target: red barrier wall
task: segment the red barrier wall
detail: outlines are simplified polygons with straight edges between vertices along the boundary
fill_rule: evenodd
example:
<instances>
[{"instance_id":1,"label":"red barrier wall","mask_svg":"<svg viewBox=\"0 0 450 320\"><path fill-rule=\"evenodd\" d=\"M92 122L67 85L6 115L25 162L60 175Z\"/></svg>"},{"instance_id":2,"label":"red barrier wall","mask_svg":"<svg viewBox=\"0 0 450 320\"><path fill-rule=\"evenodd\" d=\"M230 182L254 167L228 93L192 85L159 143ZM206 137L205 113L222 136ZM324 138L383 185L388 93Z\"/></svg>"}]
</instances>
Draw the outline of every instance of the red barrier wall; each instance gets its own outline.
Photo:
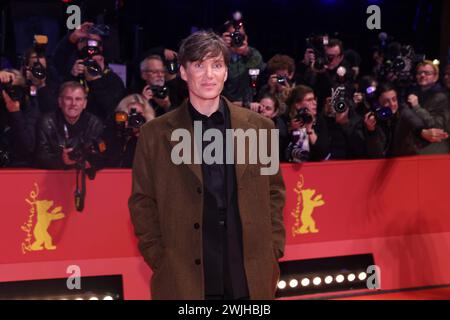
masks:
<instances>
[{"instance_id":1,"label":"red barrier wall","mask_svg":"<svg viewBox=\"0 0 450 320\"><path fill-rule=\"evenodd\" d=\"M281 165L287 192L285 219L287 234L286 260L305 259L367 253L373 253L376 263L381 269L381 288L385 290L450 283L450 256L450 198L448 190L450 178L450 155L389 160L328 162L297 165ZM149 299L148 283L151 272L144 263L138 252L129 217L127 201L131 188L130 172L126 170L105 170L99 173L94 181L87 181L87 195L85 209L81 214L75 210L73 196L75 185L75 172L24 170L1 170L0 175L1 215L0 232L2 239L0 262L0 282L37 279L65 278L68 265L79 265L83 276L122 274L124 281L124 295L126 299Z\"/></svg>"}]
</instances>

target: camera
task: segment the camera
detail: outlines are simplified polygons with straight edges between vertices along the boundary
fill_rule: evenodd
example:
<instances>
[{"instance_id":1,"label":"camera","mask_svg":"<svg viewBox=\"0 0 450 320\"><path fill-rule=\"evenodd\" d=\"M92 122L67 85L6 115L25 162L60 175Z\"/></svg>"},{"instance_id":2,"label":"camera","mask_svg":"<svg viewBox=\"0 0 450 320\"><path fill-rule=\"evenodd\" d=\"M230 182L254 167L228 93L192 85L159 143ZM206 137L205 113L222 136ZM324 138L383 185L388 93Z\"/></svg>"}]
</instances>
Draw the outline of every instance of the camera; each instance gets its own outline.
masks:
<instances>
[{"instance_id":1,"label":"camera","mask_svg":"<svg viewBox=\"0 0 450 320\"><path fill-rule=\"evenodd\" d=\"M24 91L23 87L17 85L13 85L12 82L8 82L10 83L0 83L0 92L4 90L13 101L21 101L24 97Z\"/></svg>"},{"instance_id":2,"label":"camera","mask_svg":"<svg viewBox=\"0 0 450 320\"><path fill-rule=\"evenodd\" d=\"M135 108L131 108L129 114L123 111L117 111L115 114L115 118L116 128L120 131L118 132L123 132L127 130L127 128L132 129L136 129L141 127L146 121L145 117L138 113L137 112Z\"/></svg>"},{"instance_id":3,"label":"camera","mask_svg":"<svg viewBox=\"0 0 450 320\"><path fill-rule=\"evenodd\" d=\"M79 53L80 59L83 59L83 64L86 68L87 72L93 77L99 76L103 72L100 66L93 58L93 56L102 54L101 41L96 40L92 39L87 39L87 45L81 49Z\"/></svg>"},{"instance_id":4,"label":"camera","mask_svg":"<svg viewBox=\"0 0 450 320\"><path fill-rule=\"evenodd\" d=\"M102 154L106 151L106 146L104 141L100 139L94 139L87 142L82 141L74 147L72 151L68 155L70 159L79 163L83 163L85 159L86 160L92 163L94 159Z\"/></svg>"},{"instance_id":5,"label":"camera","mask_svg":"<svg viewBox=\"0 0 450 320\"><path fill-rule=\"evenodd\" d=\"M242 46L245 40L245 35L239 31L242 27L243 26L242 19L242 14L238 11L233 14L233 26L235 30L235 31L230 34L231 38L231 43L232 47L238 48Z\"/></svg>"},{"instance_id":6,"label":"camera","mask_svg":"<svg viewBox=\"0 0 450 320\"><path fill-rule=\"evenodd\" d=\"M47 36L43 35L34 35L33 48L33 50L36 54L38 58L41 57L45 57L46 48L48 41L48 40ZM34 77L41 80L46 78L47 74L46 68L45 68L39 61L39 60L34 62L30 69L29 69Z\"/></svg>"},{"instance_id":7,"label":"camera","mask_svg":"<svg viewBox=\"0 0 450 320\"><path fill-rule=\"evenodd\" d=\"M30 69L31 72L34 77L41 80L45 79L47 75L46 69L39 61L35 61L37 62L34 62Z\"/></svg>"},{"instance_id":8,"label":"camera","mask_svg":"<svg viewBox=\"0 0 450 320\"><path fill-rule=\"evenodd\" d=\"M168 95L168 88L165 86L158 86L154 85L152 86L151 87L151 91L152 89L153 96L159 99L165 99Z\"/></svg>"},{"instance_id":9,"label":"camera","mask_svg":"<svg viewBox=\"0 0 450 320\"><path fill-rule=\"evenodd\" d=\"M328 35L312 35L306 39L306 43L307 47L313 49L315 57L315 60L312 66L315 69L319 71L323 70L328 63L329 65L329 60L326 54L325 53L325 46L329 44L329 39Z\"/></svg>"},{"instance_id":10,"label":"camera","mask_svg":"<svg viewBox=\"0 0 450 320\"><path fill-rule=\"evenodd\" d=\"M331 103L332 107L336 113L341 113L345 112L348 108L348 106L345 95L346 90L345 86L338 86L337 88L333 89L332 90L332 96Z\"/></svg>"},{"instance_id":11,"label":"camera","mask_svg":"<svg viewBox=\"0 0 450 320\"><path fill-rule=\"evenodd\" d=\"M287 80L286 77L282 76L277 76L277 83L281 85L285 85L287 84Z\"/></svg>"},{"instance_id":12,"label":"camera","mask_svg":"<svg viewBox=\"0 0 450 320\"><path fill-rule=\"evenodd\" d=\"M172 60L167 60L166 63L166 68L168 73L173 75L177 73L179 69L179 65L176 57Z\"/></svg>"},{"instance_id":13,"label":"camera","mask_svg":"<svg viewBox=\"0 0 450 320\"><path fill-rule=\"evenodd\" d=\"M298 110L296 115L295 118L297 120L303 123L304 125L309 124L313 122L313 117L307 108L303 107Z\"/></svg>"},{"instance_id":14,"label":"camera","mask_svg":"<svg viewBox=\"0 0 450 320\"><path fill-rule=\"evenodd\" d=\"M366 88L365 97L366 100L370 106L370 110L375 116L378 121L386 121L392 118L393 114L392 110L388 107L384 107L379 104L377 100L376 93L377 88L373 86L370 86Z\"/></svg>"}]
</instances>

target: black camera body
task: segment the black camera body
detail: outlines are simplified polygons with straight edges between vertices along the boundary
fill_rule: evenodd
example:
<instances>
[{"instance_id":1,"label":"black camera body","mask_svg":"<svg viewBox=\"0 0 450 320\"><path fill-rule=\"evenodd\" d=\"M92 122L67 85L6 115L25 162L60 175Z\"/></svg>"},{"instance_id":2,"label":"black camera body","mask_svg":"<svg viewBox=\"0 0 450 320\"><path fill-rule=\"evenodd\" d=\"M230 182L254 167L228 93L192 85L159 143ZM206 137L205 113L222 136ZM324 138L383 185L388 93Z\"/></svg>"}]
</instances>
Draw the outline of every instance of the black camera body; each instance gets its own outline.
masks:
<instances>
[{"instance_id":1,"label":"black camera body","mask_svg":"<svg viewBox=\"0 0 450 320\"><path fill-rule=\"evenodd\" d=\"M82 140L80 143L73 147L73 149L68 155L70 159L78 163L82 163L86 160L92 163L95 158L99 156L105 152L106 148L104 141L100 139L95 139L85 142Z\"/></svg>"},{"instance_id":2,"label":"black camera body","mask_svg":"<svg viewBox=\"0 0 450 320\"><path fill-rule=\"evenodd\" d=\"M45 67L38 61L34 62L30 69L31 72L33 76L37 79L43 80L44 79L47 77L47 71Z\"/></svg>"},{"instance_id":3,"label":"black camera body","mask_svg":"<svg viewBox=\"0 0 450 320\"><path fill-rule=\"evenodd\" d=\"M307 108L303 107L297 111L295 118L295 119L303 123L304 125L312 123L314 119L312 115Z\"/></svg>"},{"instance_id":4,"label":"black camera body","mask_svg":"<svg viewBox=\"0 0 450 320\"><path fill-rule=\"evenodd\" d=\"M175 58L171 60L167 60L166 63L166 68L168 73L173 75L178 73L179 67L178 61L176 57Z\"/></svg>"},{"instance_id":5,"label":"black camera body","mask_svg":"<svg viewBox=\"0 0 450 320\"><path fill-rule=\"evenodd\" d=\"M168 95L168 87L166 86L159 86L153 85L155 86L151 86L151 91L152 89L153 96L159 99L165 99Z\"/></svg>"},{"instance_id":6,"label":"black camera body","mask_svg":"<svg viewBox=\"0 0 450 320\"><path fill-rule=\"evenodd\" d=\"M131 108L131 109L129 114L123 111L119 111L115 113L115 124L117 136L120 138L129 137L134 135L134 129L139 129L142 125L146 123L146 120L144 116L137 112L135 108Z\"/></svg>"},{"instance_id":7,"label":"black camera body","mask_svg":"<svg viewBox=\"0 0 450 320\"><path fill-rule=\"evenodd\" d=\"M100 65L92 58L96 55L102 55L101 42L96 40L91 39L87 39L87 45L79 51L79 57L83 60L83 64L86 68L88 73L93 77L101 75L102 71Z\"/></svg>"},{"instance_id":8,"label":"black camera body","mask_svg":"<svg viewBox=\"0 0 450 320\"><path fill-rule=\"evenodd\" d=\"M329 40L328 35L312 35L306 39L306 43L307 47L313 49L315 57L315 60L312 66L315 70L322 71L325 67L330 62L325 52L325 47L328 43Z\"/></svg>"},{"instance_id":9,"label":"black camera body","mask_svg":"<svg viewBox=\"0 0 450 320\"><path fill-rule=\"evenodd\" d=\"M337 88L333 89L331 103L332 107L336 113L344 113L348 108L349 107L346 99L346 90L345 86L338 86Z\"/></svg>"},{"instance_id":10,"label":"black camera body","mask_svg":"<svg viewBox=\"0 0 450 320\"><path fill-rule=\"evenodd\" d=\"M5 91L13 101L21 101L24 97L25 94L23 89L22 87L17 85L13 85L12 82L8 82L10 83L0 83L0 94L1 92L1 91Z\"/></svg>"},{"instance_id":11,"label":"black camera body","mask_svg":"<svg viewBox=\"0 0 450 320\"><path fill-rule=\"evenodd\" d=\"M238 24L238 29L237 29L233 32L230 34L231 38L231 43L232 47L238 48L242 46L245 40L245 36L239 31L240 26Z\"/></svg>"}]
</instances>

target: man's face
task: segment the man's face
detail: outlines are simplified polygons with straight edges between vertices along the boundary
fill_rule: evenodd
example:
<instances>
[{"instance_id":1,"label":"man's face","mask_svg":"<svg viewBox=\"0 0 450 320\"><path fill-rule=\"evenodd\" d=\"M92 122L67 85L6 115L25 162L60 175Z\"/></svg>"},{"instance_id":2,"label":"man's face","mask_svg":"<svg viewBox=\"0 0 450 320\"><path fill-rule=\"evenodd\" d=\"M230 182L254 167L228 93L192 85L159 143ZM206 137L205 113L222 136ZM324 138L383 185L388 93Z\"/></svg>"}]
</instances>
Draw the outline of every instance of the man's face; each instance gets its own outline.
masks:
<instances>
[{"instance_id":1,"label":"man's face","mask_svg":"<svg viewBox=\"0 0 450 320\"><path fill-rule=\"evenodd\" d=\"M384 107L388 107L391 109L392 113L396 113L398 109L398 104L397 95L396 91L392 90L388 91L387 91L381 94L379 101L380 105Z\"/></svg>"},{"instance_id":2,"label":"man's face","mask_svg":"<svg viewBox=\"0 0 450 320\"><path fill-rule=\"evenodd\" d=\"M28 67L32 67L34 63L38 62L41 63L44 68L48 67L47 66L46 58L43 56L39 56L35 53L32 53L30 56L28 63Z\"/></svg>"},{"instance_id":3,"label":"man's face","mask_svg":"<svg viewBox=\"0 0 450 320\"><path fill-rule=\"evenodd\" d=\"M222 53L220 56L214 57L207 55L203 61L198 61L188 62L186 68L183 66L180 67L181 78L186 81L188 86L190 98L192 100L212 100L218 97L222 91L227 77L227 68Z\"/></svg>"},{"instance_id":4,"label":"man's face","mask_svg":"<svg viewBox=\"0 0 450 320\"><path fill-rule=\"evenodd\" d=\"M327 56L329 61L330 61L328 65L328 69L334 70L335 69L339 66L343 59L343 55L339 47L340 46L335 46L331 47L326 47L325 50L326 56Z\"/></svg>"},{"instance_id":5,"label":"man's face","mask_svg":"<svg viewBox=\"0 0 450 320\"><path fill-rule=\"evenodd\" d=\"M438 73L437 75L434 69L431 65L422 65L424 66L420 66L417 70L416 77L417 82L419 86L425 88L433 86L438 80Z\"/></svg>"},{"instance_id":6,"label":"man's face","mask_svg":"<svg viewBox=\"0 0 450 320\"><path fill-rule=\"evenodd\" d=\"M87 100L85 94L82 89L78 88L72 89L74 88L67 88L58 99L59 106L61 109L64 116L69 123L75 123L79 118L82 112L86 108Z\"/></svg>"},{"instance_id":7,"label":"man's face","mask_svg":"<svg viewBox=\"0 0 450 320\"><path fill-rule=\"evenodd\" d=\"M165 67L162 61L161 60L153 59L148 59L145 63L144 68L141 72L141 78L149 85L159 86L163 86L165 82L165 74L166 72Z\"/></svg>"}]
</instances>

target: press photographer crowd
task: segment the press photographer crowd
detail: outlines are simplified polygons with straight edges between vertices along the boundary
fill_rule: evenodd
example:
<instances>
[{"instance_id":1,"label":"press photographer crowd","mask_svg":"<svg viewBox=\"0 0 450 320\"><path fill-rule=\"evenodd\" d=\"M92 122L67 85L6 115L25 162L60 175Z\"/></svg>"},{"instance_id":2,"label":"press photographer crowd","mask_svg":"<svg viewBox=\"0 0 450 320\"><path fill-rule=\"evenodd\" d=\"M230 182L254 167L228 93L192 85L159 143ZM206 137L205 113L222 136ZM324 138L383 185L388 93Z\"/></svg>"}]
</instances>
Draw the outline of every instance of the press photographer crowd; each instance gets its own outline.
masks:
<instances>
[{"instance_id":1,"label":"press photographer crowd","mask_svg":"<svg viewBox=\"0 0 450 320\"><path fill-rule=\"evenodd\" d=\"M351 159L368 159L429 154L447 154L450 149L448 134L450 130L450 67L417 53L412 46L380 32L380 42L367 57L347 47L341 40L324 34L313 34L305 40L304 55L298 58L278 53L271 57L263 57L257 48L253 47L246 28L251 28L238 13L218 31L229 48L231 56L223 96L244 108L248 108L272 120L279 131L280 160L286 162L302 162ZM82 166L94 172L102 168L131 168L140 126L175 109L188 95L186 83L180 78L176 52L163 47L151 49L139 65L139 80L126 87L120 77L109 67L105 54L104 40L109 37L110 31L107 25L84 22L79 29L71 31L60 40L49 56L46 49L47 35L34 35L34 45L24 53L21 66L0 70L1 91L0 104L0 166L51 169L69 169ZM370 62L372 66L370 73L362 74L360 67L363 60Z\"/></svg>"}]
</instances>

